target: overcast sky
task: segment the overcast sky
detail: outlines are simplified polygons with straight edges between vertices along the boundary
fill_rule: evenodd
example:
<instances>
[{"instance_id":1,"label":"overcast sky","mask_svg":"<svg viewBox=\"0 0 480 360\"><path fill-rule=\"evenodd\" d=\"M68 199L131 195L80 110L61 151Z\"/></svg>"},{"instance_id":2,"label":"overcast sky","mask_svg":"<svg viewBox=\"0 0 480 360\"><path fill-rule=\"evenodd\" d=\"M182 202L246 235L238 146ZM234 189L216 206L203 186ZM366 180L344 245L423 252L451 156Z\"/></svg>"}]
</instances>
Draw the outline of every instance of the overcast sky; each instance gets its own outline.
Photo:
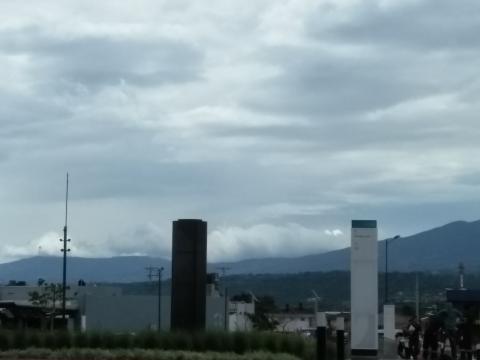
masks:
<instances>
[{"instance_id":1,"label":"overcast sky","mask_svg":"<svg viewBox=\"0 0 480 360\"><path fill-rule=\"evenodd\" d=\"M72 256L105 256L135 254L170 257L172 219L201 218L209 222L209 261L217 261L269 256L292 256L316 253L348 246L350 219L378 219L380 237L404 236L457 220L480 219L480 2L476 0L333 0L329 1L295 0L242 0L22 1L0 1L0 262L40 254L59 254L64 212L65 172L71 173L70 231Z\"/></svg>"}]
</instances>

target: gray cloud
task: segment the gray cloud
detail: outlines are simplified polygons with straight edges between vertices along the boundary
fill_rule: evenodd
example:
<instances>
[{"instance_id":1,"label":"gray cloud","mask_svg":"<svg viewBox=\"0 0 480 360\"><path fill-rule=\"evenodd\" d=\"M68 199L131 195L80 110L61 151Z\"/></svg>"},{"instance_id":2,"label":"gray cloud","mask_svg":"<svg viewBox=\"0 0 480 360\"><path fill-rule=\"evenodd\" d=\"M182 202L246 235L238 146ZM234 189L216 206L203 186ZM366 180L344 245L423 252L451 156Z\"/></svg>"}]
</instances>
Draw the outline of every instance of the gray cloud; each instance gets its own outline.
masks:
<instances>
[{"instance_id":1,"label":"gray cloud","mask_svg":"<svg viewBox=\"0 0 480 360\"><path fill-rule=\"evenodd\" d=\"M351 115L356 113L388 107L409 99L429 94L434 88L425 84L416 84L416 80L395 72L395 65L390 64L387 59L378 60L369 58L363 59L352 56L346 57L339 57L309 49L291 47L282 49L275 49L271 55L273 61L277 61L283 70L281 74L265 82L262 87L253 92L246 103L258 109L273 110L283 114L301 114L308 117L325 116Z\"/></svg>"},{"instance_id":2,"label":"gray cloud","mask_svg":"<svg viewBox=\"0 0 480 360\"><path fill-rule=\"evenodd\" d=\"M0 17L0 65L4 70L0 84L0 201L0 235L6 240L2 251L10 258L36 254L39 248L55 252L57 245L50 243L62 226L65 171L71 172L71 228L77 254L106 255L137 253L139 244L151 254L168 255L171 221L183 217L200 217L209 221L212 259L224 259L309 253L344 246L350 218L378 218L382 235L407 234L459 218L475 220L478 198L475 169L480 166L478 114L479 104L478 52L476 3L469 1L463 3L423 1L357 3L327 0L320 5L307 0L249 3L214 1L209 3L184 1L183 5L147 1L105 2L95 10L47 1L44 10L33 11L34 7L3 6ZM333 239L341 230L343 242ZM291 242L299 245L294 250L285 245Z\"/></svg>"},{"instance_id":3,"label":"gray cloud","mask_svg":"<svg viewBox=\"0 0 480 360\"><path fill-rule=\"evenodd\" d=\"M338 21L332 21L329 27L316 21L316 17L328 9L319 7L318 12L312 15L308 22L308 27L312 34L322 39L330 37L332 40L364 43L398 49L411 49L419 52L448 50L459 51L477 48L480 40L475 35L480 29L479 15L480 5L472 0L457 3L446 0L422 0L420 1L358 3L346 11Z\"/></svg>"},{"instance_id":4,"label":"gray cloud","mask_svg":"<svg viewBox=\"0 0 480 360\"><path fill-rule=\"evenodd\" d=\"M181 41L176 41L165 38L149 39L138 39L126 37L82 36L71 38L57 34L48 34L37 28L25 28L2 32L0 38L0 47L5 52L10 54L28 56L32 61L32 70L36 78L41 81L40 90L45 90L45 87L58 87L63 91L68 90L68 86L80 86L89 89L94 89L104 86L118 86L124 83L135 86L148 87L196 80L201 76L202 54L196 47Z\"/></svg>"}]
</instances>

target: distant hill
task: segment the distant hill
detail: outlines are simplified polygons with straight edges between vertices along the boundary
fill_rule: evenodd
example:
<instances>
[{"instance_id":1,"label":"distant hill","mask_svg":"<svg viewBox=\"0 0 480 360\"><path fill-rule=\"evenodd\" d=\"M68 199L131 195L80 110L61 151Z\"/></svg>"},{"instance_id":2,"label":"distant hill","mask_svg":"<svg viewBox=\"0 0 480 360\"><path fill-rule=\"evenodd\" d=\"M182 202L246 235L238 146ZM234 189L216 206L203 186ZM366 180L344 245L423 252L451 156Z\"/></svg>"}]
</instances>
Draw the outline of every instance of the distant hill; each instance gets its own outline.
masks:
<instances>
[{"instance_id":1,"label":"distant hill","mask_svg":"<svg viewBox=\"0 0 480 360\"><path fill-rule=\"evenodd\" d=\"M169 278L170 274L171 265L169 260L144 256L120 256L122 257L102 258L92 258L68 257L67 276L69 280L75 282L82 279L88 282L128 282L143 281L147 280L147 274L146 267L151 266L163 266L165 269L165 276ZM30 282L36 282L40 277L49 281L60 281L62 278L62 258L49 256L38 256L3 264L0 264L0 282L5 283L11 280L24 280Z\"/></svg>"},{"instance_id":2,"label":"distant hill","mask_svg":"<svg viewBox=\"0 0 480 360\"><path fill-rule=\"evenodd\" d=\"M480 272L478 257L480 250L480 221L470 222L459 221L410 236L389 241L389 271L424 271L455 270L460 262L464 262L467 272ZM133 282L146 280L146 266L164 266L166 279L170 276L171 264L169 260L144 256L124 256L110 258L86 258L70 257L68 265L68 278L74 280L83 279L88 282ZM273 258L251 259L228 263L209 263L209 272L221 266L229 267L228 274L271 274L347 270L349 269L349 248L324 253L293 258ZM0 282L4 283L10 280L25 280L31 282L41 278L51 281L60 281L62 274L62 257L44 257L38 256L0 265ZM384 271L385 241L379 241L379 270Z\"/></svg>"},{"instance_id":3,"label":"distant hill","mask_svg":"<svg viewBox=\"0 0 480 360\"><path fill-rule=\"evenodd\" d=\"M471 222L458 221L426 231L410 236L389 241L388 250L388 261L389 271L434 271L447 270L456 271L459 263L463 262L467 271L474 272L480 271L480 262L477 257L480 252L480 221ZM350 270L350 247L340 250L294 258L275 258L253 259L219 265L229 267L232 274L285 273L311 272L341 270ZM385 239L379 242L379 270L384 272L385 262Z\"/></svg>"}]
</instances>

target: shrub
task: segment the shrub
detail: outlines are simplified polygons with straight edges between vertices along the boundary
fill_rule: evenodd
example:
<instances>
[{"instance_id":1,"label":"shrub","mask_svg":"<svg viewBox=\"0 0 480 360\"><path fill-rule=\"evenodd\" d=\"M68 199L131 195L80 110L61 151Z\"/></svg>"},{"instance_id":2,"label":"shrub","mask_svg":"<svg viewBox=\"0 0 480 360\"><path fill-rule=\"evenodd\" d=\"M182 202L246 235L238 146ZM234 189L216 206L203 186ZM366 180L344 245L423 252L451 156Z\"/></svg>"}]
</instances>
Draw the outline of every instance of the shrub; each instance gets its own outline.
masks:
<instances>
[{"instance_id":1,"label":"shrub","mask_svg":"<svg viewBox=\"0 0 480 360\"><path fill-rule=\"evenodd\" d=\"M233 351L236 353L241 354L245 353L248 349L248 342L246 334L243 332L235 332L233 335Z\"/></svg>"},{"instance_id":2,"label":"shrub","mask_svg":"<svg viewBox=\"0 0 480 360\"><path fill-rule=\"evenodd\" d=\"M127 349L131 348L133 343L132 340L131 336L128 334L119 334L117 340L117 345L118 347L123 349Z\"/></svg>"},{"instance_id":3,"label":"shrub","mask_svg":"<svg viewBox=\"0 0 480 360\"><path fill-rule=\"evenodd\" d=\"M273 353L277 353L279 351L278 340L277 342L278 335L276 335L272 333L273 334L264 334L264 345L263 343L265 350L266 350Z\"/></svg>"},{"instance_id":4,"label":"shrub","mask_svg":"<svg viewBox=\"0 0 480 360\"><path fill-rule=\"evenodd\" d=\"M195 351L199 351L201 352L206 350L206 336L204 332L197 332L192 335L192 349Z\"/></svg>"},{"instance_id":5,"label":"shrub","mask_svg":"<svg viewBox=\"0 0 480 360\"><path fill-rule=\"evenodd\" d=\"M42 339L37 332L33 332L28 336L28 340L27 341L28 347L37 348L43 347L42 346Z\"/></svg>"},{"instance_id":6,"label":"shrub","mask_svg":"<svg viewBox=\"0 0 480 360\"><path fill-rule=\"evenodd\" d=\"M0 353L0 359L24 359L77 360L95 360L99 359L106 360L154 360L158 359L167 360L298 360L298 358L285 354L272 354L262 352L250 353L243 355L231 353L227 354L213 353L201 353L177 351L164 351L139 349L129 350L80 349L75 348L73 349L61 349L53 351L44 349L12 350Z\"/></svg>"},{"instance_id":7,"label":"shrub","mask_svg":"<svg viewBox=\"0 0 480 360\"><path fill-rule=\"evenodd\" d=\"M25 332L23 331L18 331L20 332L16 332L13 337L13 348L18 349L25 349L27 346L27 337Z\"/></svg>"},{"instance_id":8,"label":"shrub","mask_svg":"<svg viewBox=\"0 0 480 360\"><path fill-rule=\"evenodd\" d=\"M222 349L222 345L220 337L218 333L212 332L207 332L205 335L205 350L210 351L221 351Z\"/></svg>"},{"instance_id":9,"label":"shrub","mask_svg":"<svg viewBox=\"0 0 480 360\"><path fill-rule=\"evenodd\" d=\"M231 333L223 331L212 331L191 333L187 332L165 332L159 333L151 331L146 331L134 336L129 334L116 334L109 332L70 333L66 332L34 332L30 333L20 332L0 332L0 351L11 349L24 349L28 347L38 348L43 347L50 349L67 349L73 347L80 349L134 349L154 350L159 349L166 350L180 350L175 352L176 356L183 357L182 351L196 351L200 354L205 352L230 353L242 354L263 351L275 354L280 353L288 353L306 359L311 358L315 351L314 341L299 336L285 335L276 333L260 332L237 332ZM146 351L146 355L150 356L155 351ZM128 351L123 351L126 355L131 353ZM227 359L231 354L224 354ZM87 351L85 356L91 353Z\"/></svg>"},{"instance_id":10,"label":"shrub","mask_svg":"<svg viewBox=\"0 0 480 360\"><path fill-rule=\"evenodd\" d=\"M224 331L220 331L215 333L215 336L218 337L219 342L219 346L218 351L231 352L233 351L233 338L232 333L229 333Z\"/></svg>"},{"instance_id":11,"label":"shrub","mask_svg":"<svg viewBox=\"0 0 480 360\"><path fill-rule=\"evenodd\" d=\"M71 347L72 343L71 334L67 331L61 331L56 333L55 340L55 347L58 348L67 348Z\"/></svg>"},{"instance_id":12,"label":"shrub","mask_svg":"<svg viewBox=\"0 0 480 360\"><path fill-rule=\"evenodd\" d=\"M300 336L296 336L293 340L293 349L292 353L296 356L303 358L305 357L306 351L306 340Z\"/></svg>"},{"instance_id":13,"label":"shrub","mask_svg":"<svg viewBox=\"0 0 480 360\"><path fill-rule=\"evenodd\" d=\"M293 345L293 341L292 337L287 335L284 335L279 338L279 351L285 353L292 353L294 352Z\"/></svg>"},{"instance_id":14,"label":"shrub","mask_svg":"<svg viewBox=\"0 0 480 360\"><path fill-rule=\"evenodd\" d=\"M79 332L74 335L74 346L78 348L83 348L88 347L88 338L87 334L82 332Z\"/></svg>"},{"instance_id":15,"label":"shrub","mask_svg":"<svg viewBox=\"0 0 480 360\"><path fill-rule=\"evenodd\" d=\"M154 331L150 331L142 334L143 339L142 344L143 342L143 348L150 349L159 348L160 346L160 342L158 338L158 333L152 332Z\"/></svg>"},{"instance_id":16,"label":"shrub","mask_svg":"<svg viewBox=\"0 0 480 360\"><path fill-rule=\"evenodd\" d=\"M43 344L46 348L51 349L55 349L56 347L55 337L53 333L51 332L46 333L43 340Z\"/></svg>"},{"instance_id":17,"label":"shrub","mask_svg":"<svg viewBox=\"0 0 480 360\"><path fill-rule=\"evenodd\" d=\"M111 349L113 349L117 347L117 340L116 335L113 334L109 332L106 332L102 334L102 348Z\"/></svg>"},{"instance_id":18,"label":"shrub","mask_svg":"<svg viewBox=\"0 0 480 360\"><path fill-rule=\"evenodd\" d=\"M187 351L192 349L192 341L191 336L189 333L181 332L173 332L172 335L172 349L179 350Z\"/></svg>"},{"instance_id":19,"label":"shrub","mask_svg":"<svg viewBox=\"0 0 480 360\"><path fill-rule=\"evenodd\" d=\"M151 331L144 331L134 336L132 340L133 346L136 348L142 348L149 349L160 348L161 346L161 342L159 334L155 332Z\"/></svg>"},{"instance_id":20,"label":"shrub","mask_svg":"<svg viewBox=\"0 0 480 360\"><path fill-rule=\"evenodd\" d=\"M102 339L101 335L97 332L93 332L89 334L88 339L88 347L93 348L101 348L102 346Z\"/></svg>"},{"instance_id":21,"label":"shrub","mask_svg":"<svg viewBox=\"0 0 480 360\"><path fill-rule=\"evenodd\" d=\"M257 351L261 350L262 346L262 337L260 333L256 332L251 332L248 334L249 338L249 345L250 351Z\"/></svg>"},{"instance_id":22,"label":"shrub","mask_svg":"<svg viewBox=\"0 0 480 360\"><path fill-rule=\"evenodd\" d=\"M0 333L0 350L3 351L8 350L10 347L10 339L7 333L6 333L2 331Z\"/></svg>"}]
</instances>

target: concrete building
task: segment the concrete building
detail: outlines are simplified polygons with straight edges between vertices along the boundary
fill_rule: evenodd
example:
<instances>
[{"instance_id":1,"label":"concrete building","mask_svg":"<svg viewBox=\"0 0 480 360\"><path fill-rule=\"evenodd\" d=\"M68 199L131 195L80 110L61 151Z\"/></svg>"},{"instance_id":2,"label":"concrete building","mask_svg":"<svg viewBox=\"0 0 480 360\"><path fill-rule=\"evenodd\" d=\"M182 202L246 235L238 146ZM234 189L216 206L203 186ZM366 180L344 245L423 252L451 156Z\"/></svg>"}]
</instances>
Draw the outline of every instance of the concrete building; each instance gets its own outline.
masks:
<instances>
[{"instance_id":1,"label":"concrete building","mask_svg":"<svg viewBox=\"0 0 480 360\"><path fill-rule=\"evenodd\" d=\"M270 314L270 318L278 322L276 330L282 332L294 332L298 333L312 331L315 327L315 315L310 312L295 313L289 312L281 313Z\"/></svg>"},{"instance_id":2,"label":"concrete building","mask_svg":"<svg viewBox=\"0 0 480 360\"><path fill-rule=\"evenodd\" d=\"M243 301L236 301L234 302L229 302L229 322L228 327L229 331L249 331L253 330L253 324L250 318L255 312L255 302L248 303Z\"/></svg>"},{"instance_id":3,"label":"concrete building","mask_svg":"<svg viewBox=\"0 0 480 360\"><path fill-rule=\"evenodd\" d=\"M67 309L68 325L70 329L119 331L138 331L150 329L157 329L158 323L158 296L124 295L120 288L105 286L71 286L67 292ZM49 327L45 320L45 315L40 307L31 305L30 294L34 291L44 291L40 286L0 286L0 321L2 326L17 327ZM216 294L206 298L206 329L225 329L225 299ZM162 296L161 305L161 329L170 330L170 312L171 296ZM61 309L61 293L54 304L49 304L49 308Z\"/></svg>"},{"instance_id":4,"label":"concrete building","mask_svg":"<svg viewBox=\"0 0 480 360\"><path fill-rule=\"evenodd\" d=\"M184 330L201 330L206 328L206 312L207 256L207 222L197 219L181 219L173 222L172 239L172 271L171 324L173 329Z\"/></svg>"}]
</instances>

